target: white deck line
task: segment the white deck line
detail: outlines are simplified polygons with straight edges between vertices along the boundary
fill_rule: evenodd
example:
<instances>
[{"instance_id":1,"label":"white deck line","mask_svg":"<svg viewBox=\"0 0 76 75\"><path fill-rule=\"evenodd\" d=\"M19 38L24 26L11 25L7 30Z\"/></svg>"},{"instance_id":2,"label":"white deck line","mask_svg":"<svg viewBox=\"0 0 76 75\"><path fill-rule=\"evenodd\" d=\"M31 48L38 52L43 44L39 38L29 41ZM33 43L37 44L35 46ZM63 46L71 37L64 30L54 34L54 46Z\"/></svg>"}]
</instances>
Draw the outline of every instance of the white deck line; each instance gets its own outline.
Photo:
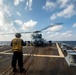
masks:
<instances>
[{"instance_id":1,"label":"white deck line","mask_svg":"<svg viewBox=\"0 0 76 75\"><path fill-rule=\"evenodd\" d=\"M0 54L5 54L12 55L14 53L10 53L0 52Z\"/></svg>"},{"instance_id":2,"label":"white deck line","mask_svg":"<svg viewBox=\"0 0 76 75\"><path fill-rule=\"evenodd\" d=\"M53 57L58 58L62 58L62 56L54 55L44 55L32 54L22 54L25 56L29 56L40 57ZM10 53L0 52L0 54L11 55L14 53Z\"/></svg>"},{"instance_id":3,"label":"white deck line","mask_svg":"<svg viewBox=\"0 0 76 75\"><path fill-rule=\"evenodd\" d=\"M28 56L41 57L52 57L59 58L63 58L64 56L58 44L59 43L56 43L57 49L58 47L59 56L57 55L43 55L31 54L23 54L24 56ZM0 52L0 54L3 54L8 55L6 54L11 55L14 53L5 53L12 50L11 49L6 51Z\"/></svg>"},{"instance_id":4,"label":"white deck line","mask_svg":"<svg viewBox=\"0 0 76 75\"><path fill-rule=\"evenodd\" d=\"M61 57L65 57L64 56L57 42L56 45L58 49L59 54Z\"/></svg>"},{"instance_id":5,"label":"white deck line","mask_svg":"<svg viewBox=\"0 0 76 75\"><path fill-rule=\"evenodd\" d=\"M24 56L30 56L41 57L52 57L59 58L63 58L61 56L55 55L43 55L31 54L24 54Z\"/></svg>"}]
</instances>

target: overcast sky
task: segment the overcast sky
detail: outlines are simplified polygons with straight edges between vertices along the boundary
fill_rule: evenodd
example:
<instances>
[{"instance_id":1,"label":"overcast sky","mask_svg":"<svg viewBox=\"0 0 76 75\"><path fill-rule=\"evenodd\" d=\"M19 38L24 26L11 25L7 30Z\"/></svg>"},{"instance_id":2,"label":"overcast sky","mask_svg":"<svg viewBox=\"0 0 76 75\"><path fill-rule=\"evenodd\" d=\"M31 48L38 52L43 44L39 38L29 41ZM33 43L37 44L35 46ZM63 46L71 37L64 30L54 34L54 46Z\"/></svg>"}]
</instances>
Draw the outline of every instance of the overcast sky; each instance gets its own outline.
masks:
<instances>
[{"instance_id":1,"label":"overcast sky","mask_svg":"<svg viewBox=\"0 0 76 75\"><path fill-rule=\"evenodd\" d=\"M42 32L43 38L47 40L60 41L76 41L76 0L0 0L0 41L10 41L14 38L14 34L10 35L9 34L5 35L1 35L1 34L6 33L10 33L23 32L39 30L44 28L52 24L57 23L63 23L62 25L53 27L46 30ZM22 34L22 39L25 40L31 40L31 34Z\"/></svg>"}]
</instances>

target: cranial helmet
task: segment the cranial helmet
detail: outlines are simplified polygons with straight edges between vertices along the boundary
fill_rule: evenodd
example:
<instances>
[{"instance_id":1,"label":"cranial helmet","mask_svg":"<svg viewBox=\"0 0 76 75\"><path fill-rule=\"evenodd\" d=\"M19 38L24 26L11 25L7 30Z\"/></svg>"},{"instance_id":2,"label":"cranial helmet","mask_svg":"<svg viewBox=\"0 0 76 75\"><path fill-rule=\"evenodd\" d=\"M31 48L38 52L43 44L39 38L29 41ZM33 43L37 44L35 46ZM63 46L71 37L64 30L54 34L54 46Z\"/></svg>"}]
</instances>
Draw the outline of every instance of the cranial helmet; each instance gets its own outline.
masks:
<instances>
[{"instance_id":1,"label":"cranial helmet","mask_svg":"<svg viewBox=\"0 0 76 75\"><path fill-rule=\"evenodd\" d=\"M21 36L21 34L20 33L16 33L15 36L16 37L20 38Z\"/></svg>"}]
</instances>

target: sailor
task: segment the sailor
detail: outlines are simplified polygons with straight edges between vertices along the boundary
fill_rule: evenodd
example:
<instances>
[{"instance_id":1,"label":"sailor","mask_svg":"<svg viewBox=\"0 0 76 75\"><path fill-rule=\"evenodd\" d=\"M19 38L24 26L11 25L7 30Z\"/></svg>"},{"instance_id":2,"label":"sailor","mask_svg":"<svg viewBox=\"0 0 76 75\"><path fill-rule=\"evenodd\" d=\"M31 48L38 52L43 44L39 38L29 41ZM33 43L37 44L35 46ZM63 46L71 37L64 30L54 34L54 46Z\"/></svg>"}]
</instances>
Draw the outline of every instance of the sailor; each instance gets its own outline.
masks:
<instances>
[{"instance_id":1,"label":"sailor","mask_svg":"<svg viewBox=\"0 0 76 75\"><path fill-rule=\"evenodd\" d=\"M13 51L12 62L13 72L16 72L17 71L16 67L17 61L18 59L18 66L20 70L20 72L22 72L26 69L23 68L23 57L22 46L26 46L25 45L24 41L20 38L21 36L21 34L20 33L16 33L15 35L16 39L15 37L11 42L12 50Z\"/></svg>"}]
</instances>

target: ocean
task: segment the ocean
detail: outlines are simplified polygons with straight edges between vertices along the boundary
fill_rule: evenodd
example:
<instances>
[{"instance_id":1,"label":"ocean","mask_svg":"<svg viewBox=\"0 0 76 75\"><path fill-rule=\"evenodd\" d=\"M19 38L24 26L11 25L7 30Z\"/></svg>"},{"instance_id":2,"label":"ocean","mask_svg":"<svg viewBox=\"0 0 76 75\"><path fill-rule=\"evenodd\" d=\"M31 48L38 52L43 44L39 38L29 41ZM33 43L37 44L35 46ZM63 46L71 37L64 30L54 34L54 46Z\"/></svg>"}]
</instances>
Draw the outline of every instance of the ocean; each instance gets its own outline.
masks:
<instances>
[{"instance_id":1,"label":"ocean","mask_svg":"<svg viewBox=\"0 0 76 75\"><path fill-rule=\"evenodd\" d=\"M11 42L9 41L0 41L0 46L9 45L10 45Z\"/></svg>"},{"instance_id":2,"label":"ocean","mask_svg":"<svg viewBox=\"0 0 76 75\"><path fill-rule=\"evenodd\" d=\"M53 41L56 42L63 44L61 43L63 43L71 47L76 47L76 41Z\"/></svg>"}]
</instances>

